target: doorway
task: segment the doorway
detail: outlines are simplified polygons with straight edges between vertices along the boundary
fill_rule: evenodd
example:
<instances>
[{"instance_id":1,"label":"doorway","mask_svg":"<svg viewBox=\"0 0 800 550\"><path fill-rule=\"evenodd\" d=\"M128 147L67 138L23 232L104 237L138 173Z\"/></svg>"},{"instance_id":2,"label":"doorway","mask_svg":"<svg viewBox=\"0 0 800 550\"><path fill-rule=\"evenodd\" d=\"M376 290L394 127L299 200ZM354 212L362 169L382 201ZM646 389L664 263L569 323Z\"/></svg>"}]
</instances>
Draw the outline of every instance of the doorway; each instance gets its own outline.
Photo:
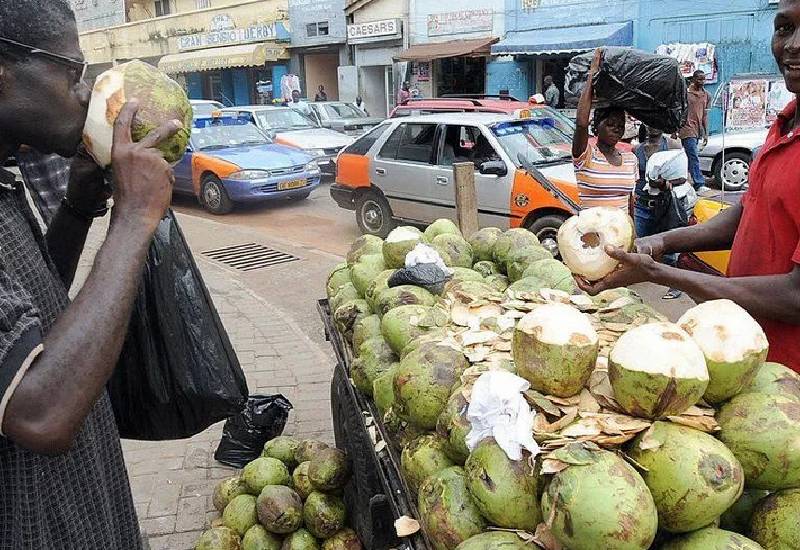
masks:
<instances>
[{"instance_id":1,"label":"doorway","mask_svg":"<svg viewBox=\"0 0 800 550\"><path fill-rule=\"evenodd\" d=\"M453 57L436 60L434 73L436 81L436 97L441 97L446 94L485 94L486 59L482 57Z\"/></svg>"}]
</instances>

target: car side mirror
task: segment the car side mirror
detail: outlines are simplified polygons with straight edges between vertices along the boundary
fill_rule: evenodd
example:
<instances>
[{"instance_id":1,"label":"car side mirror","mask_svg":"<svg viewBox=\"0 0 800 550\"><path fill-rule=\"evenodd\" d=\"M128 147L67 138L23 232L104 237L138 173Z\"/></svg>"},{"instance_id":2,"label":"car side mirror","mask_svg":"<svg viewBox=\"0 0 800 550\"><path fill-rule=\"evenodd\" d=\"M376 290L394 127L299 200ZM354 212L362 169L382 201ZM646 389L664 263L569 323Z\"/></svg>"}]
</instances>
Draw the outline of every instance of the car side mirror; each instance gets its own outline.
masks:
<instances>
[{"instance_id":1,"label":"car side mirror","mask_svg":"<svg viewBox=\"0 0 800 550\"><path fill-rule=\"evenodd\" d=\"M507 175L508 171L505 163L501 161L487 161L480 164L479 168L479 172L484 175L490 175L503 176Z\"/></svg>"}]
</instances>

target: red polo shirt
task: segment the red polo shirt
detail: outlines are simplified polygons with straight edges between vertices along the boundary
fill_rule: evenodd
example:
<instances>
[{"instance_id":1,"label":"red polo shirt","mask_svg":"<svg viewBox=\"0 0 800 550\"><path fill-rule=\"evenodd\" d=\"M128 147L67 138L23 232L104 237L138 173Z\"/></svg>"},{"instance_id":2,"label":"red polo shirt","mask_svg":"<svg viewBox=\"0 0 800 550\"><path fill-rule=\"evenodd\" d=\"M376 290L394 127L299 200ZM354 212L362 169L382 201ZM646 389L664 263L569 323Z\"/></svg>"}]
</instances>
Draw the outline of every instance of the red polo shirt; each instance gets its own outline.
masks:
<instances>
[{"instance_id":1,"label":"red polo shirt","mask_svg":"<svg viewBox=\"0 0 800 550\"><path fill-rule=\"evenodd\" d=\"M764 145L750 171L750 188L742 199L743 212L733 245L728 272L729 277L763 276L790 273L800 264L800 128L782 135L781 128L784 122L794 118L797 104L795 99L781 114L771 129ZM769 360L782 363L800 373L800 326L766 319L757 319L764 329L770 343Z\"/></svg>"}]
</instances>

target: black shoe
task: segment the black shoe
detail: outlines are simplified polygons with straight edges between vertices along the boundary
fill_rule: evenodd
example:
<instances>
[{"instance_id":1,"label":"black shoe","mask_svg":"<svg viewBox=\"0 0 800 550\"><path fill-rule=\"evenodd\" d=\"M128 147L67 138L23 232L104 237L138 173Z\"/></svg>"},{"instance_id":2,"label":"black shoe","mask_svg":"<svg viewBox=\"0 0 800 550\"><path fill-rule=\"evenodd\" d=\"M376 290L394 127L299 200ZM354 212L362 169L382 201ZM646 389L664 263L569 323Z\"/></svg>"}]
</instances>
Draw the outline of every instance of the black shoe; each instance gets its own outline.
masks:
<instances>
[{"instance_id":1,"label":"black shoe","mask_svg":"<svg viewBox=\"0 0 800 550\"><path fill-rule=\"evenodd\" d=\"M683 294L683 292L677 289L671 288L670 288L668 292L661 298L664 300L674 300L680 298Z\"/></svg>"}]
</instances>

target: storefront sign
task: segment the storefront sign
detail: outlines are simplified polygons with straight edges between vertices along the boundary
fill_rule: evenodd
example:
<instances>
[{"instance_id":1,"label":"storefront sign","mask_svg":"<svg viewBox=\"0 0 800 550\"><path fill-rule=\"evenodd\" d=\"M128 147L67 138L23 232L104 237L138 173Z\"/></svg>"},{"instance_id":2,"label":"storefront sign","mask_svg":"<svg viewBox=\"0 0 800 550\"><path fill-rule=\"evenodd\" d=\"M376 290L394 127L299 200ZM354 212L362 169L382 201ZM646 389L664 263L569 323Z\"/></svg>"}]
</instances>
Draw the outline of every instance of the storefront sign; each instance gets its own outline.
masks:
<instances>
[{"instance_id":1,"label":"storefront sign","mask_svg":"<svg viewBox=\"0 0 800 550\"><path fill-rule=\"evenodd\" d=\"M237 28L233 26L233 22L229 17L217 16L212 23L212 30L207 33L201 33L177 37L179 50L189 50L256 42L281 40L288 38L288 33L280 22L275 22L243 28Z\"/></svg>"},{"instance_id":2,"label":"storefront sign","mask_svg":"<svg viewBox=\"0 0 800 550\"><path fill-rule=\"evenodd\" d=\"M492 30L493 11L490 9L480 9L476 10L465 10L428 15L428 36L437 36L459 34Z\"/></svg>"},{"instance_id":3,"label":"storefront sign","mask_svg":"<svg viewBox=\"0 0 800 550\"><path fill-rule=\"evenodd\" d=\"M70 0L70 4L74 12L78 28L81 32L124 24L126 22L125 15L125 8L123 0Z\"/></svg>"},{"instance_id":4,"label":"storefront sign","mask_svg":"<svg viewBox=\"0 0 800 550\"><path fill-rule=\"evenodd\" d=\"M360 42L379 37L392 37L400 35L400 22L396 19L387 19L378 21L347 25L348 42L356 44Z\"/></svg>"}]
</instances>

